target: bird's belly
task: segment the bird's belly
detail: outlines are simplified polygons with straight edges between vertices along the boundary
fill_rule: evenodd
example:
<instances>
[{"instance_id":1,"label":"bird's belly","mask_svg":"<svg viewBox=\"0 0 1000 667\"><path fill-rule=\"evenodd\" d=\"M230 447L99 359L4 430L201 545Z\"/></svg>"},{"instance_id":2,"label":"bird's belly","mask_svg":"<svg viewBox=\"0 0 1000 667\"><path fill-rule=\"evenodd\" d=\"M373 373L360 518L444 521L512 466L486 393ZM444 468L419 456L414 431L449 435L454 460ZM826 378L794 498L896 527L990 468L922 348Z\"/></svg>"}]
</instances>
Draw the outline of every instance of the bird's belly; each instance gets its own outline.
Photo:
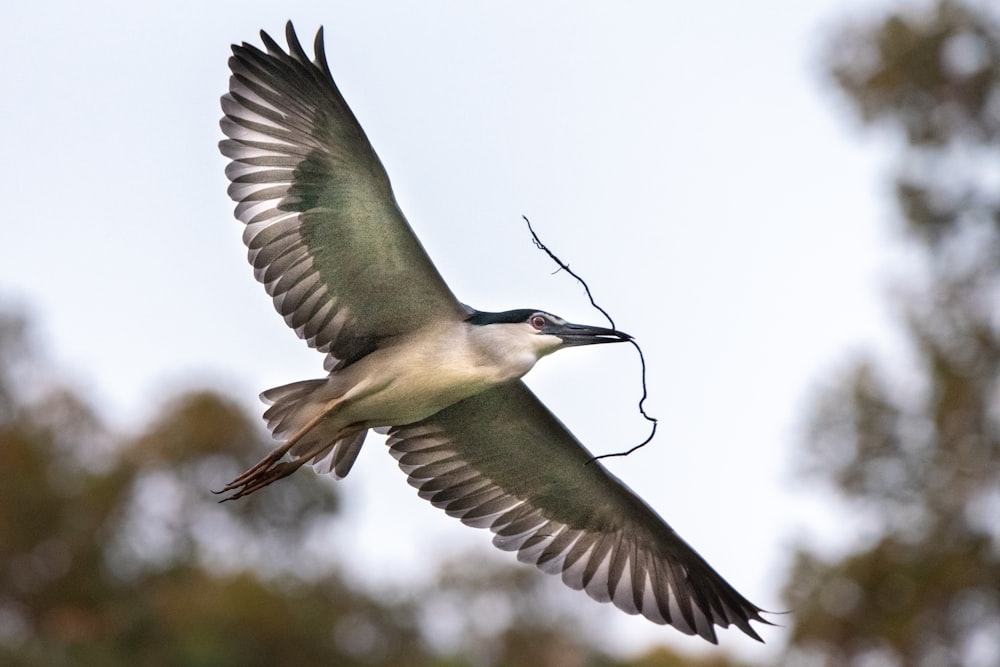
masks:
<instances>
[{"instance_id":1,"label":"bird's belly","mask_svg":"<svg viewBox=\"0 0 1000 667\"><path fill-rule=\"evenodd\" d=\"M370 427L409 424L422 420L451 405L514 378L489 366L469 366L458 363L447 354L431 355L393 359L391 355L380 355L376 353L337 373L345 377L331 376L331 381L346 381L349 374L358 377L348 394L343 416L351 423Z\"/></svg>"}]
</instances>

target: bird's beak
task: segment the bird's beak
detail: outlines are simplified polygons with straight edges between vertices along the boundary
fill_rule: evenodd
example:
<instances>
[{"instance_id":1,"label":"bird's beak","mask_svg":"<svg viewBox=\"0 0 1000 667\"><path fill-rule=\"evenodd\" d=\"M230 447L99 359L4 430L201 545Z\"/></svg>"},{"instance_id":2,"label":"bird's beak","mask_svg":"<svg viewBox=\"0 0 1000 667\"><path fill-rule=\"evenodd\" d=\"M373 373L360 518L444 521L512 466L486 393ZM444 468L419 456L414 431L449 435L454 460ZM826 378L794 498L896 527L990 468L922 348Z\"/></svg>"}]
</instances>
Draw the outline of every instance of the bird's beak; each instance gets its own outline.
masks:
<instances>
[{"instance_id":1,"label":"bird's beak","mask_svg":"<svg viewBox=\"0 0 1000 667\"><path fill-rule=\"evenodd\" d=\"M629 334L613 329L569 323L565 323L548 332L560 338L565 346L578 346L605 343L627 342L633 339Z\"/></svg>"}]
</instances>

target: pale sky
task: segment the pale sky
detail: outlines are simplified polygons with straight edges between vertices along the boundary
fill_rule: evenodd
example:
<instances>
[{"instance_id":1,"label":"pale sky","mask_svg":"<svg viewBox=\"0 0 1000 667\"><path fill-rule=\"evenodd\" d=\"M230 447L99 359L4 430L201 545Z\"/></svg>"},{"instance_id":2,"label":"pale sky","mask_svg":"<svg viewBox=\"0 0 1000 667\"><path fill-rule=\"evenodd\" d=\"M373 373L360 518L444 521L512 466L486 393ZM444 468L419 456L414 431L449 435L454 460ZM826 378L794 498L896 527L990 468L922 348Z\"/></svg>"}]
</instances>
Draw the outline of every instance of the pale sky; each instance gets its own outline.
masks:
<instances>
[{"instance_id":1,"label":"pale sky","mask_svg":"<svg viewBox=\"0 0 1000 667\"><path fill-rule=\"evenodd\" d=\"M0 185L9 235L0 249L0 295L29 307L48 350L119 428L137 428L173 393L195 384L220 387L260 413L255 395L264 388L322 375L322 358L289 332L251 276L218 151L219 96L227 89L229 44L258 40L261 27L279 38L289 17L307 44L321 23L334 76L379 153L407 218L459 298L481 310L539 307L577 322L604 323L577 286L533 246L519 216L528 215L545 242L587 280L599 303L643 345L648 366L648 412L660 419L659 435L645 450L607 463L745 596L766 609L782 609L779 595L795 539L838 546L853 536L813 489L795 485L792 463L811 396L853 352L892 345L892 334L882 296L892 251L884 146L860 132L820 73L821 48L834 20L870 13L883 2L771 0L709 3L505 2L244 2L21 2L0 7L6 53L0 73L5 149ZM376 586L427 573L426 560L489 542L489 533L467 528L418 498L376 437L370 439L353 473L339 484L349 515L325 548L343 551L350 571ZM568 351L542 361L527 379L551 408L595 453L621 450L644 438L647 426L634 409L640 392L637 359L628 345ZM606 646L631 651L658 640L691 652L703 643L637 618L610 613ZM720 633L724 649L749 659L770 655L786 636L781 628L763 628L764 648L733 630Z\"/></svg>"}]
</instances>

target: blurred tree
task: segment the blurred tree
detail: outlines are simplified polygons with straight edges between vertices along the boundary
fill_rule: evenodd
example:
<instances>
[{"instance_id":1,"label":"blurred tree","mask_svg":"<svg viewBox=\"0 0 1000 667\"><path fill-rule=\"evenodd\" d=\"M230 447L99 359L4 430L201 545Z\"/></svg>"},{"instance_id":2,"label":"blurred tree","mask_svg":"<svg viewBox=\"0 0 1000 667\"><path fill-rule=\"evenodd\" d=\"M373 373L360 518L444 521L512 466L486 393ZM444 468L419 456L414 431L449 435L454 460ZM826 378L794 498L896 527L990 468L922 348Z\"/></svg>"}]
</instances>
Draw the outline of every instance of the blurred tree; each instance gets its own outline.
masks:
<instances>
[{"instance_id":1,"label":"blurred tree","mask_svg":"<svg viewBox=\"0 0 1000 667\"><path fill-rule=\"evenodd\" d=\"M787 664L1000 665L1000 20L984 3L939 1L908 6L870 25L848 26L838 32L828 53L829 71L865 124L888 128L905 138L894 172L895 191L904 224L900 228L910 252L896 295L913 364L895 376L873 359L858 359L818 401L803 458L804 472L831 485L854 511L863 538L853 545L854 552L834 561L800 551L786 592L793 624Z\"/></svg>"},{"instance_id":2,"label":"blurred tree","mask_svg":"<svg viewBox=\"0 0 1000 667\"><path fill-rule=\"evenodd\" d=\"M613 659L598 650L573 609L562 609L544 593L540 575L532 569L467 555L443 566L434 581L405 593L374 593L350 586L338 572L334 558L301 547L337 515L336 484L308 473L237 502L220 505L207 490L236 474L252 449L267 451L258 426L236 404L212 392L190 392L167 403L148 427L136 436L113 435L78 394L55 383L56 377L33 352L24 318L0 310L0 615L0 664L21 667L147 665L205 666L414 665L433 667L551 665L557 667L730 665L722 656L694 662L662 648L628 663Z\"/></svg>"},{"instance_id":3,"label":"blurred tree","mask_svg":"<svg viewBox=\"0 0 1000 667\"><path fill-rule=\"evenodd\" d=\"M404 601L387 605L345 584L331 563L309 563L290 547L322 521L329 521L336 506L332 486L310 475L269 495L266 502L220 505L205 490L237 470L248 448L266 449L256 429L239 408L213 393L193 393L173 401L146 432L135 438L111 438L95 415L72 391L48 385L48 375L30 358L23 319L0 315L0 468L5 474L0 490L0 665L407 665L430 664L411 609Z\"/></svg>"}]
</instances>

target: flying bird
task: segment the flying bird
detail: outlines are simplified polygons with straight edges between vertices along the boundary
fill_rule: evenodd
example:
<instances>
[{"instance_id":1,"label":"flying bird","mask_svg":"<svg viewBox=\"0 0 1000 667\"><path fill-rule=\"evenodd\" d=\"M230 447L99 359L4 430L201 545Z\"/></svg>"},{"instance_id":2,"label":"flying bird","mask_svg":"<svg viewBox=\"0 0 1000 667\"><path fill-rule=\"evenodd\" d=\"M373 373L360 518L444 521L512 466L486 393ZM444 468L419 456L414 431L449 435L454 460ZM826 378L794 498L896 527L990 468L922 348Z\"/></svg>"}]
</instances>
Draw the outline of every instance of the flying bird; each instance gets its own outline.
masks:
<instances>
[{"instance_id":1,"label":"flying bird","mask_svg":"<svg viewBox=\"0 0 1000 667\"><path fill-rule=\"evenodd\" d=\"M228 94L222 96L221 151L230 161L226 170L253 270L289 327L325 357L326 378L301 381L264 391L266 425L281 445L221 490L234 499L257 491L309 463L317 472L342 478L350 472L369 429L388 434L388 448L421 496L467 525L491 529L494 544L598 600L716 643L715 626L734 626L761 642L750 621L769 623L641 499L597 461L520 380L543 356L569 347L630 341L631 336L615 329L574 324L541 309L482 312L462 304L441 277L397 206L386 171L334 81L325 56L322 28L317 32L313 60L305 53L290 22L286 26L287 52L262 30L263 50L250 44L234 45Z\"/></svg>"}]
</instances>

